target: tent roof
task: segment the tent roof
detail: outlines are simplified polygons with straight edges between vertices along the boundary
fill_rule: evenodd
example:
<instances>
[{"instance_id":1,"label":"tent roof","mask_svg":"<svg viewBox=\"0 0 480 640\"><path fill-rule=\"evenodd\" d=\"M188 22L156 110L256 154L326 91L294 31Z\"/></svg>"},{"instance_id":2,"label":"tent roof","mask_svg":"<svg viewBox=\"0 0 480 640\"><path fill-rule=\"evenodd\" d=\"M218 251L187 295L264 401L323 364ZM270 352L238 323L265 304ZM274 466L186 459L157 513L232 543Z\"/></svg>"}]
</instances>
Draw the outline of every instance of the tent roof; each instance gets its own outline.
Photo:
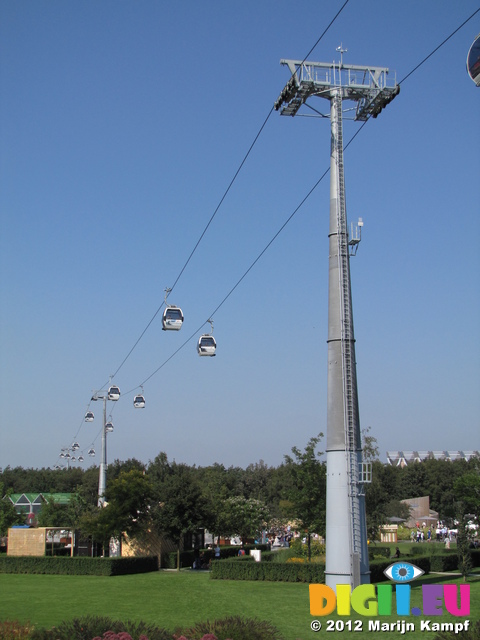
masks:
<instances>
[{"instance_id":1,"label":"tent roof","mask_svg":"<svg viewBox=\"0 0 480 640\"><path fill-rule=\"evenodd\" d=\"M52 500L58 504L64 505L69 503L73 494L64 492L48 493L50 492L34 493L27 492L29 493L14 493L7 496L15 505L25 505L35 503L37 504L43 501L47 501Z\"/></svg>"}]
</instances>

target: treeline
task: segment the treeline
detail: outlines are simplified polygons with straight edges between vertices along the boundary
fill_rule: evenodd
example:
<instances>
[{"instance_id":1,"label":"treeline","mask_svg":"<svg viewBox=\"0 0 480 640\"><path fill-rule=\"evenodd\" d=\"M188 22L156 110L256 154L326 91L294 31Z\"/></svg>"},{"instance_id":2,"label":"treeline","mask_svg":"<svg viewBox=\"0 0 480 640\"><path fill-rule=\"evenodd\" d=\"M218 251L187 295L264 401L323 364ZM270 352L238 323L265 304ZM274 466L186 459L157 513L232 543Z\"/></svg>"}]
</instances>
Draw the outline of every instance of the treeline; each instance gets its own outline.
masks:
<instances>
[{"instance_id":1,"label":"treeline","mask_svg":"<svg viewBox=\"0 0 480 640\"><path fill-rule=\"evenodd\" d=\"M273 529L280 530L289 521L295 520L302 529L323 535L325 531L326 470L325 457L319 449L324 436L320 434L310 440L304 450L294 447L279 466L269 466L262 461L248 465L245 469L218 464L202 467L169 461L163 452L147 464L135 459L112 462L107 469L107 508L97 509L99 468L94 466L84 470L78 467L60 470L43 469L5 468L0 474L0 490L3 496L10 493L74 493L75 498L68 507L52 504L43 506L38 523L47 526L82 526L98 539L125 532L134 534L144 526L153 527L175 540L201 526L221 535L238 534L250 538L267 523ZM373 480L366 488L366 504L369 535L374 536L379 526L390 516L407 517L409 512L400 500L429 495L431 508L438 512L440 519L450 522L463 512L479 517L480 493L480 459L450 461L430 459L401 468L383 464L379 461L375 438L366 437L365 457L373 463ZM0 528L4 529L9 518L0 515Z\"/></svg>"}]
</instances>

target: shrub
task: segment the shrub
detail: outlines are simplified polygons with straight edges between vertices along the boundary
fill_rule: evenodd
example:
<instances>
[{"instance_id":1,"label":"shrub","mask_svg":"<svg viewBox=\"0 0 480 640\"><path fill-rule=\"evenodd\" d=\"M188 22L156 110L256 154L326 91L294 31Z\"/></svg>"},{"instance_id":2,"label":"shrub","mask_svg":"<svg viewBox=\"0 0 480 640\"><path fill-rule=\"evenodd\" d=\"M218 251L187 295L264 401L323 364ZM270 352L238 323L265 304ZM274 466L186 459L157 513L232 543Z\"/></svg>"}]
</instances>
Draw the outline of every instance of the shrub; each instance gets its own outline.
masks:
<instances>
[{"instance_id":1,"label":"shrub","mask_svg":"<svg viewBox=\"0 0 480 640\"><path fill-rule=\"evenodd\" d=\"M296 557L308 557L308 545L302 542L300 538L296 538L291 541L290 545L290 549L293 551L292 555ZM311 551L311 557L321 557L325 555L325 544L320 542L315 539L311 539L310 545Z\"/></svg>"},{"instance_id":2,"label":"shrub","mask_svg":"<svg viewBox=\"0 0 480 640\"><path fill-rule=\"evenodd\" d=\"M142 622L124 621L114 621L108 617L96 616L87 616L62 622L59 626L49 630L36 628L30 636L30 640L92 640L93 638L103 640L171 640L172 636L167 630Z\"/></svg>"},{"instance_id":3,"label":"shrub","mask_svg":"<svg viewBox=\"0 0 480 640\"><path fill-rule=\"evenodd\" d=\"M390 558L391 554L391 550L390 547L386 547L376 546L375 547L371 547L368 549L368 553L369 559L370 561L374 560L375 557Z\"/></svg>"},{"instance_id":4,"label":"shrub","mask_svg":"<svg viewBox=\"0 0 480 640\"><path fill-rule=\"evenodd\" d=\"M397 540L400 541L409 541L411 538L411 530L408 528L400 524L398 527L397 532Z\"/></svg>"},{"instance_id":5,"label":"shrub","mask_svg":"<svg viewBox=\"0 0 480 640\"><path fill-rule=\"evenodd\" d=\"M180 552L180 567L192 567L198 551L190 550ZM177 551L162 555L162 565L166 568L177 568ZM220 558L223 559L236 557L238 554L239 546L220 546ZM262 554L268 550L269 546L260 544L248 544L243 546L247 556L251 549L258 549L262 551ZM201 552L203 552L206 563L215 559L213 549L202 549Z\"/></svg>"},{"instance_id":6,"label":"shrub","mask_svg":"<svg viewBox=\"0 0 480 640\"><path fill-rule=\"evenodd\" d=\"M287 563L305 563L305 558L291 557L286 560Z\"/></svg>"},{"instance_id":7,"label":"shrub","mask_svg":"<svg viewBox=\"0 0 480 640\"><path fill-rule=\"evenodd\" d=\"M37 557L27 556L0 556L0 573L50 574L79 575L96 575L113 576L148 572L158 570L158 558L154 556L143 557L105 558L75 557L49 557L41 556Z\"/></svg>"},{"instance_id":8,"label":"shrub","mask_svg":"<svg viewBox=\"0 0 480 640\"><path fill-rule=\"evenodd\" d=\"M435 572L439 572L452 571L457 570L458 566L458 556L455 554L433 554L430 558L430 570Z\"/></svg>"},{"instance_id":9,"label":"shrub","mask_svg":"<svg viewBox=\"0 0 480 640\"><path fill-rule=\"evenodd\" d=\"M0 621L0 638L3 640L27 640L31 637L30 635L33 628L29 623L21 623L17 621L12 621L7 620L3 621Z\"/></svg>"},{"instance_id":10,"label":"shrub","mask_svg":"<svg viewBox=\"0 0 480 640\"><path fill-rule=\"evenodd\" d=\"M324 582L324 564L320 563L294 563L256 562L250 563L238 562L234 560L227 560L223 561L213 561L212 566L211 579L249 580L275 581L294 582L320 583Z\"/></svg>"},{"instance_id":11,"label":"shrub","mask_svg":"<svg viewBox=\"0 0 480 640\"><path fill-rule=\"evenodd\" d=\"M478 640L480 637L480 621L476 621L468 630L463 630L458 632L452 631L444 631L435 636L433 640Z\"/></svg>"},{"instance_id":12,"label":"shrub","mask_svg":"<svg viewBox=\"0 0 480 640\"><path fill-rule=\"evenodd\" d=\"M237 616L211 621L202 622L195 625L191 628L183 631L183 636L184 640L215 640L283 640L279 632L271 623L254 619L242 618ZM176 640L180 640L182 636L175 636Z\"/></svg>"}]
</instances>

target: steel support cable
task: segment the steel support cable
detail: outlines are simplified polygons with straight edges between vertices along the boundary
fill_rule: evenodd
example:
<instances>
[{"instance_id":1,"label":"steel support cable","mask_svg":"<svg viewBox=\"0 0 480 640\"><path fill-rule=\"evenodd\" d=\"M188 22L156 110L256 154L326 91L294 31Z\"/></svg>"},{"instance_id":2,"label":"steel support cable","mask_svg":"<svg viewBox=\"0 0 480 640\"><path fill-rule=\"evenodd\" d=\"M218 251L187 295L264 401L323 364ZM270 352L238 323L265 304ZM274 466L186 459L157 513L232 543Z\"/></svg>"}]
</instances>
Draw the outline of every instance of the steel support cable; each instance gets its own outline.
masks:
<instances>
[{"instance_id":1,"label":"steel support cable","mask_svg":"<svg viewBox=\"0 0 480 640\"><path fill-rule=\"evenodd\" d=\"M273 106L266 118L261 126L248 150L218 204L187 259L169 291L173 291L176 285L180 279L202 240L224 201L244 165L257 141L268 121L273 111ZM116 376L143 337L146 332L153 322L165 303L163 301L130 350L113 375L112 378Z\"/></svg>"},{"instance_id":2,"label":"steel support cable","mask_svg":"<svg viewBox=\"0 0 480 640\"><path fill-rule=\"evenodd\" d=\"M299 210L329 172L329 167L322 175L285 222L262 251L216 308L208 317L212 318L228 299L273 243L287 225ZM479 8L427 56L398 83L403 82L417 70L456 33L472 18L480 11ZM143 384L149 380L157 373L194 337L195 337L207 321L205 321L178 349L151 374L144 380ZM370 116L359 128L344 147L344 152L360 133L370 119ZM346 1L338 13L342 10L349 0ZM308 56L315 47L315 45L307 55ZM325 117L322 113L319 117ZM316 44L320 41L320 37Z\"/></svg>"},{"instance_id":3,"label":"steel support cable","mask_svg":"<svg viewBox=\"0 0 480 640\"><path fill-rule=\"evenodd\" d=\"M308 193L299 205L243 275L209 317L211 318L222 306L268 249L274 241L298 211L307 199L328 173L328 168L321 177ZM445 39L427 56L408 73L398 84L402 83L416 71L454 35L480 11L480 7ZM205 233L238 174L252 148L261 132L260 130L249 150L217 208L211 218L194 250L189 257L182 270L181 276L194 252ZM143 384L155 375L200 331L207 321L205 321L196 332L189 337L180 347L149 376L144 380ZM158 314L164 303L162 303L144 330L139 338L117 370L114 375L116 375L153 321ZM304 59L304 62L308 56L312 52L343 9L350 0L346 0L339 11ZM346 150L368 122L368 120L366 120L345 146L343 150ZM272 109L264 122L262 130L271 114ZM142 385L138 386L126 393L130 393ZM83 421L78 430L77 436L83 425ZM180 275L174 283L178 282ZM322 113L320 117L324 117Z\"/></svg>"},{"instance_id":4,"label":"steel support cable","mask_svg":"<svg viewBox=\"0 0 480 640\"><path fill-rule=\"evenodd\" d=\"M170 290L173 291L176 285L182 276L189 263L210 226L243 167L274 110L272 107L260 128L222 197L195 245L179 273ZM153 316L113 375L112 378L119 372L146 332L164 305L164 301ZM314 50L336 20L350 0L345 0L345 2L306 55L303 60L304 62Z\"/></svg>"},{"instance_id":5,"label":"steel support cable","mask_svg":"<svg viewBox=\"0 0 480 640\"><path fill-rule=\"evenodd\" d=\"M209 316L209 320L214 316L233 293L253 268L266 252L284 229L311 195L331 169L327 169L310 190L276 233L232 288ZM207 320L200 325L200 327L193 333L156 369L139 385L122 395L127 395L150 380L154 376L201 331L202 327L209 321Z\"/></svg>"},{"instance_id":6,"label":"steel support cable","mask_svg":"<svg viewBox=\"0 0 480 640\"><path fill-rule=\"evenodd\" d=\"M308 57L314 50L336 20L347 4L348 4L349 0L346 0L342 6L321 35L313 46L303 59L302 64L306 61Z\"/></svg>"},{"instance_id":7,"label":"steel support cable","mask_svg":"<svg viewBox=\"0 0 480 640\"><path fill-rule=\"evenodd\" d=\"M451 38L480 11L480 8L479 8L468 18L454 31L441 43L427 56L398 83L399 85L403 82L410 76L431 57L435 53Z\"/></svg>"},{"instance_id":8,"label":"steel support cable","mask_svg":"<svg viewBox=\"0 0 480 640\"><path fill-rule=\"evenodd\" d=\"M172 292L189 263L199 245L234 183L241 170L275 108L272 107L261 127L228 186L215 210L185 263L171 288ZM224 299L210 316L210 319L216 313L270 246L302 205L311 194L328 172L328 170L319 180L276 234ZM346 0L342 6L317 40L305 56L302 63L306 61L308 57L314 50L336 20L350 0ZM155 371L141 384L146 382L153 376L196 335L206 323L205 321L195 333L191 336ZM143 336L146 331L152 322L154 318L152 319L117 370L114 375L118 372ZM128 394L142 385L137 385L139 386L125 393ZM154 317L159 313L161 306L157 311Z\"/></svg>"},{"instance_id":9,"label":"steel support cable","mask_svg":"<svg viewBox=\"0 0 480 640\"><path fill-rule=\"evenodd\" d=\"M254 139L220 201L194 247L171 288L172 291L180 279L213 220L224 201L245 163L275 108L272 107ZM116 376L141 340L146 332L153 322L164 305L163 301L157 310L112 376L110 380ZM216 309L215 314L249 272L294 215L295 211L285 223L247 271ZM348 3L350 0L345 0L345 2L303 59L303 63L314 50ZM203 323L199 329L173 354L152 374L145 380L149 380L156 373L180 350L199 332L205 323ZM323 178L323 176L305 198L297 209L298 210ZM78 429L74 439L76 439L83 425L83 421ZM104 383L101 389L104 389L108 383ZM136 387L125 394L127 394L139 387Z\"/></svg>"}]
</instances>

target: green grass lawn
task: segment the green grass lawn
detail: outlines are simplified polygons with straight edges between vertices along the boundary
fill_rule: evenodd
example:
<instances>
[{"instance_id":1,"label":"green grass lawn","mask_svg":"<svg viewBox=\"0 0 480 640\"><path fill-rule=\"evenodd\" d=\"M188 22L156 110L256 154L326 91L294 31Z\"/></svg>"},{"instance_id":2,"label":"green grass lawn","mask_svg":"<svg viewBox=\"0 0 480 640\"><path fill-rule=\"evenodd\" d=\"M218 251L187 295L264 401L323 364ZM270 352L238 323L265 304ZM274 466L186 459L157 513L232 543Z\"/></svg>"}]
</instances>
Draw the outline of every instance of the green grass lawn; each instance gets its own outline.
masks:
<instances>
[{"instance_id":1,"label":"green grass lawn","mask_svg":"<svg viewBox=\"0 0 480 640\"><path fill-rule=\"evenodd\" d=\"M315 633L310 628L309 597L307 584L210 580L209 573L188 571L174 572L162 572L114 577L0 574L0 620L30 621L36 626L50 627L64 620L89 614L109 616L114 619L142 620L172 630L204 620L239 615L272 621L287 640L314 640L322 638L349 638L353 631L327 632L324 619L322 631ZM460 579L429 575L413 583L411 607L421 606L421 582L439 583L443 582L460 583ZM471 622L480 619L480 576L468 580L471 587ZM353 638L378 638L378 632L368 631L368 619L353 615L363 621L363 633L354 633ZM430 640L435 637L436 633L418 632L409 636ZM443 622L460 620L446 614L437 620ZM394 622L399 618L395 615L390 617L380 617L381 622ZM398 632L389 632L386 637L398 639L403 636ZM403 620L419 624L419 618L411 616ZM333 620L340 619L333 614L327 617Z\"/></svg>"}]
</instances>

